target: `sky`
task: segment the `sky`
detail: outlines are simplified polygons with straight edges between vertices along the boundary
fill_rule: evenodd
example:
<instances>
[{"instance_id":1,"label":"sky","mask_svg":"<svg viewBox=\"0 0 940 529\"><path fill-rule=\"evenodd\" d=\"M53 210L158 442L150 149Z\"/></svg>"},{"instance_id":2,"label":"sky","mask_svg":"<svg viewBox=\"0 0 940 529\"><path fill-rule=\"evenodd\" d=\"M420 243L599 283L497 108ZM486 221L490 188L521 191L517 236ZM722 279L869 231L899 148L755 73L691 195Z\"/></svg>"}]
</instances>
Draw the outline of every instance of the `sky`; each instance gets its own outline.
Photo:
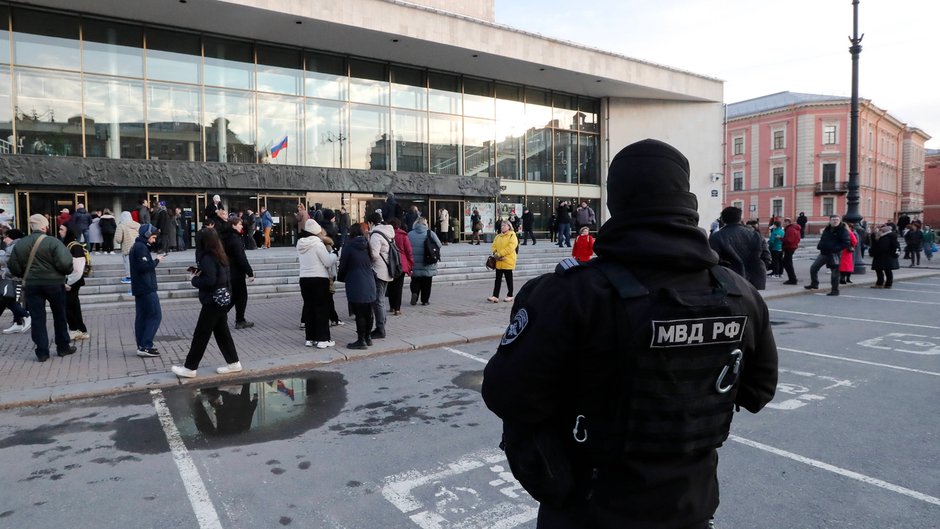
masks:
<instances>
[{"instance_id":1,"label":"sky","mask_svg":"<svg viewBox=\"0 0 940 529\"><path fill-rule=\"evenodd\" d=\"M783 91L845 96L851 96L851 56L848 50L853 21L852 0L592 0L586 3L569 0L496 0L496 21L504 25L723 80L725 103L732 103ZM927 142L927 148L940 148L940 52L937 26L940 21L940 0L859 0L859 35L864 34L859 62L859 95L911 126L918 127L933 138Z\"/></svg>"}]
</instances>

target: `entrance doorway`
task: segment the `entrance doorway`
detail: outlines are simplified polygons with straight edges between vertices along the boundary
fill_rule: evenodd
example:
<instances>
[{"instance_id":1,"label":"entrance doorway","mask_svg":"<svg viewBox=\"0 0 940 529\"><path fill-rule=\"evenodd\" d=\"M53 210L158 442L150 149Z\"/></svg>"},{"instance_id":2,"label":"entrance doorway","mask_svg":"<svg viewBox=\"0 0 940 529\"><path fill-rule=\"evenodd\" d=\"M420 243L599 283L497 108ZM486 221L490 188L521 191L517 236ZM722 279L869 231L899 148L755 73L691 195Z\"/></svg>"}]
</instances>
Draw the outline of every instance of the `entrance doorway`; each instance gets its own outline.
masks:
<instances>
[{"instance_id":1,"label":"entrance doorway","mask_svg":"<svg viewBox=\"0 0 940 529\"><path fill-rule=\"evenodd\" d=\"M42 214L47 216L50 222L50 228L49 233L53 235L57 234L58 226L57 217L62 209L67 208L70 214L74 214L78 204L85 204L87 197L86 192L60 191L20 191L17 195L17 220L16 225L25 228L24 233L28 232L28 218L34 214Z\"/></svg>"},{"instance_id":2,"label":"entrance doorway","mask_svg":"<svg viewBox=\"0 0 940 529\"><path fill-rule=\"evenodd\" d=\"M429 222L432 222L432 227L444 243L451 242L459 242L462 240L464 219L463 211L464 201L460 200L436 200L432 199L430 202L430 209L428 213ZM440 222L439 213L442 208L447 210L449 221L449 228L446 239L442 237L442 232Z\"/></svg>"},{"instance_id":3,"label":"entrance doorway","mask_svg":"<svg viewBox=\"0 0 940 529\"><path fill-rule=\"evenodd\" d=\"M304 196L297 196L261 195L259 199L259 212L261 206L266 207L275 221L271 233L271 240L272 246L292 246L296 244L297 236L297 221L296 216L298 203L306 206Z\"/></svg>"},{"instance_id":4,"label":"entrance doorway","mask_svg":"<svg viewBox=\"0 0 940 529\"><path fill-rule=\"evenodd\" d=\"M195 234L201 227L204 209L206 205L207 198L206 194L180 194L153 192L147 194L151 205L158 205L161 201L166 203L167 211L171 212L180 207L182 219L182 232L185 248L193 248L195 244ZM178 238L180 233L178 227Z\"/></svg>"}]
</instances>

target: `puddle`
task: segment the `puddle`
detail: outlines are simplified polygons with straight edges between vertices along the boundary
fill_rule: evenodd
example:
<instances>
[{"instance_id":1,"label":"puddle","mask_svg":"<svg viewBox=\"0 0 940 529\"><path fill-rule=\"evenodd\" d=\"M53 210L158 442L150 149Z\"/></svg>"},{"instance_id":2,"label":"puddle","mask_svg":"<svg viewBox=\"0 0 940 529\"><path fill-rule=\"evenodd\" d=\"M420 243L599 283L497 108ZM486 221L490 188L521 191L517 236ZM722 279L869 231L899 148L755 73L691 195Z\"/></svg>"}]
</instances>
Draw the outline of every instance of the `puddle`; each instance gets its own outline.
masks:
<instances>
[{"instance_id":1,"label":"puddle","mask_svg":"<svg viewBox=\"0 0 940 529\"><path fill-rule=\"evenodd\" d=\"M346 381L341 373L323 371L307 373L303 378L287 378L231 384L216 387L186 388L165 392L167 404L174 418L181 435L190 449L213 449L223 447L244 445L291 438L320 427L339 414L347 402Z\"/></svg>"},{"instance_id":2,"label":"puddle","mask_svg":"<svg viewBox=\"0 0 940 529\"><path fill-rule=\"evenodd\" d=\"M468 371L462 372L451 381L454 385L463 389L472 390L478 392L482 392L483 370L476 371Z\"/></svg>"}]
</instances>

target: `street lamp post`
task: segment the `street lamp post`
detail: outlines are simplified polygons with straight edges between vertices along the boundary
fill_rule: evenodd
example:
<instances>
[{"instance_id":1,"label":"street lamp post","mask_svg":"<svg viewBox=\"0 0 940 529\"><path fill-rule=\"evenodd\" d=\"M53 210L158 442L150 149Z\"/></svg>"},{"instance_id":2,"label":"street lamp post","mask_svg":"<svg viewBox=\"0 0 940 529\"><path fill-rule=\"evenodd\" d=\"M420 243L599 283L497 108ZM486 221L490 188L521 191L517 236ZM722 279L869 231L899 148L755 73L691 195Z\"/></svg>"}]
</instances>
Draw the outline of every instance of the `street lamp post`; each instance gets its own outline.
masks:
<instances>
[{"instance_id":1,"label":"street lamp post","mask_svg":"<svg viewBox=\"0 0 940 529\"><path fill-rule=\"evenodd\" d=\"M847 208L844 220L856 226L856 234L865 235L859 225L862 217L859 211L860 196L859 192L858 147L859 137L858 130L859 108L858 83L858 65L859 57L862 48L860 44L864 35L858 36L858 8L859 0L853 0L853 34L849 39L851 43L849 50L852 57L852 87L850 121L850 148L848 181ZM862 259L861 244L857 244L855 255L855 268L854 273L865 273L865 268Z\"/></svg>"}]
</instances>

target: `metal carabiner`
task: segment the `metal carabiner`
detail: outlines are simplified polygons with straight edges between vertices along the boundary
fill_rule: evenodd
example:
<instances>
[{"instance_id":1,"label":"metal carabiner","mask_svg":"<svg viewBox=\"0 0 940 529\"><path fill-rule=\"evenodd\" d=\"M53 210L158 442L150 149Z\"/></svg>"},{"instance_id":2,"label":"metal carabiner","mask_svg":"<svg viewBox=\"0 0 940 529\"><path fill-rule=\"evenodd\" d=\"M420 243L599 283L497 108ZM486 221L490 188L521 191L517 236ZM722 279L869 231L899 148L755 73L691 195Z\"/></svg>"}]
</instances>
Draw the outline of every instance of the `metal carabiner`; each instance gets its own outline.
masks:
<instances>
[{"instance_id":1,"label":"metal carabiner","mask_svg":"<svg viewBox=\"0 0 940 529\"><path fill-rule=\"evenodd\" d=\"M574 440L579 443L584 443L587 439L587 432L586 428L581 428L580 421L586 418L582 415L578 415L573 429L572 431ZM583 436L579 437L579 429L583 429Z\"/></svg>"},{"instance_id":2,"label":"metal carabiner","mask_svg":"<svg viewBox=\"0 0 940 529\"><path fill-rule=\"evenodd\" d=\"M723 366L722 370L716 381L715 386L716 391L721 394L724 394L730 391L737 379L737 375L739 374L743 357L743 353L740 349L736 349L730 353L734 360L732 364ZM724 379L728 372L730 366L735 379L726 386L722 386Z\"/></svg>"}]
</instances>

